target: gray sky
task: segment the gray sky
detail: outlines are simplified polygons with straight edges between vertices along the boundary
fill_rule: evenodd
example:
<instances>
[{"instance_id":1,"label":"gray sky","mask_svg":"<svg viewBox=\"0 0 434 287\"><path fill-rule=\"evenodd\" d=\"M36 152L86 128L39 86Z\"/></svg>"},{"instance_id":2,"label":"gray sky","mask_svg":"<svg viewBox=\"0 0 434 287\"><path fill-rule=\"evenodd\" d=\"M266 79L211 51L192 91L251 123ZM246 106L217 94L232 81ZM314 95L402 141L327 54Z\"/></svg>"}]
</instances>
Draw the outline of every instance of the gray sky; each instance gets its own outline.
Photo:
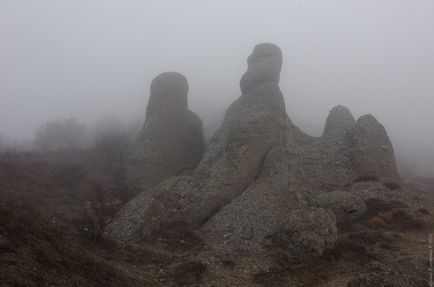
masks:
<instances>
[{"instance_id":1,"label":"gray sky","mask_svg":"<svg viewBox=\"0 0 434 287\"><path fill-rule=\"evenodd\" d=\"M131 119L144 114L151 80L159 73L165 71L179 71L187 76L190 86L190 108L201 116L206 127L213 127L212 123L221 118L228 105L240 95L239 80L246 69L246 59L255 44L261 42L273 42L281 47L284 57L281 85L290 118L306 132L316 136L321 134L329 110L338 103L350 107L355 117L371 112L387 129L399 156L416 165L418 169L434 175L434 0L245 0L136 0L0 0L0 135L18 139L31 138L35 129L42 122L58 117L74 116L87 123L92 123L105 114L115 113L124 119Z\"/></svg>"}]
</instances>

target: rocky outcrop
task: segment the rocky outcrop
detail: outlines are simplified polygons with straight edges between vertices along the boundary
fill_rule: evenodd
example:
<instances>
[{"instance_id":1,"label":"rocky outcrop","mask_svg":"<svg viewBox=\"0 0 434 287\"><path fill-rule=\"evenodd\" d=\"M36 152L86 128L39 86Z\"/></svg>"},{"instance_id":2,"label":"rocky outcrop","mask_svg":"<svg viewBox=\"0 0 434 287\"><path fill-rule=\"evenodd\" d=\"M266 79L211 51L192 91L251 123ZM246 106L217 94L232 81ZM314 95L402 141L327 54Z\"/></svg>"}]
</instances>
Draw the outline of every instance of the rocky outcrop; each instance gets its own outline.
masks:
<instances>
[{"instance_id":1,"label":"rocky outcrop","mask_svg":"<svg viewBox=\"0 0 434 287\"><path fill-rule=\"evenodd\" d=\"M205 147L201 121L197 115L188 110L188 83L185 77L181 74L173 72L159 74L152 82L150 97L147 107L145 124L131 150L127 165L127 176L130 183L138 187L140 191L146 192L149 188L170 177L195 168L202 156Z\"/></svg>"},{"instance_id":2,"label":"rocky outcrop","mask_svg":"<svg viewBox=\"0 0 434 287\"><path fill-rule=\"evenodd\" d=\"M324 137L329 138L334 137L349 140L349 136L350 136L356 122L349 109L343 106L339 105L330 110L329 114L327 118L324 130Z\"/></svg>"},{"instance_id":3,"label":"rocky outcrop","mask_svg":"<svg viewBox=\"0 0 434 287\"><path fill-rule=\"evenodd\" d=\"M274 44L264 43L256 46L248 59L248 69L239 82L242 94L227 110L223 123L210 142L196 168L188 174L170 177L136 197L123 208L114 223L109 226L108 234L112 239L128 242L153 239L172 226L179 226L196 234L218 253L246 253L267 247L271 241L276 243L288 259L319 256L336 242L336 216L339 221L363 213L365 200L376 194L364 195L360 187L351 194L354 178L372 166L376 159L382 162L375 170L379 176L391 177L396 171L391 144L383 127L369 118L363 117L356 122L347 107L337 106L330 111L322 137L315 138L305 134L291 122L285 111L285 104L279 85L282 56L280 49ZM148 112L149 117L180 107L186 111L185 97L177 98L176 107L170 104L170 97L161 96L150 100L149 108L157 112ZM157 95L172 95L174 91L187 93L182 80L169 85L159 80L151 90ZM156 118L154 126L165 122L172 123L172 116ZM174 137L167 138L161 137L168 144L175 144ZM173 170L163 165L156 170ZM195 144L201 142L201 138L193 136ZM346 192L335 191L345 187ZM154 161L153 165L158 166L160 161ZM363 153L367 153L366 158L361 157ZM176 155L184 154L177 150ZM143 152L137 147L137 153ZM141 178L145 183L149 179ZM189 134L184 130L183 135Z\"/></svg>"},{"instance_id":4,"label":"rocky outcrop","mask_svg":"<svg viewBox=\"0 0 434 287\"><path fill-rule=\"evenodd\" d=\"M399 177L397 172L393 147L385 129L372 115L365 115L358 119L354 128L353 142L354 141L353 151L355 167L359 174L363 173L372 172L383 178L390 178L395 179Z\"/></svg>"},{"instance_id":5,"label":"rocky outcrop","mask_svg":"<svg viewBox=\"0 0 434 287\"><path fill-rule=\"evenodd\" d=\"M318 193L336 190L348 183L353 181L356 175L352 158L352 135L355 121L349 110L342 106L337 106L329 112L324 130L323 136L318 138L307 136L297 129L293 129L290 137L289 154L290 168L289 170L291 186L296 186L304 198L309 202L318 195Z\"/></svg>"},{"instance_id":6,"label":"rocky outcrop","mask_svg":"<svg viewBox=\"0 0 434 287\"><path fill-rule=\"evenodd\" d=\"M273 83L277 85L279 84L280 74L282 63L282 54L280 48L273 44L265 43L264 44L260 44L255 47L253 53L247 58L248 69L242 77L240 81L240 87L243 94L249 94L252 90L265 83Z\"/></svg>"},{"instance_id":7,"label":"rocky outcrop","mask_svg":"<svg viewBox=\"0 0 434 287\"><path fill-rule=\"evenodd\" d=\"M288 209L297 204L297 200L288 189L285 177L287 169L285 152L289 121L285 111L283 97L277 83L281 62L276 64L276 59L281 59L281 51L277 46L270 44L261 44L256 47L249 59L249 68L241 82L242 90L248 91L232 104L226 113L224 122L211 141L200 163L191 176L174 177L151 189L152 199L148 200L148 196L140 195L131 201L122 211L119 219L110 227L112 238L123 240L129 240L152 234L153 230L163 225L178 222L194 228L203 229L214 240L225 236L221 243L233 242L230 248L236 248L242 245L240 241L249 241L257 243L275 226L281 223ZM262 71L256 71L255 67L263 68L256 63L262 63L270 69L275 68L274 77L268 78L259 77L258 81L253 80ZM256 239L252 241L246 233L251 228ZM267 65L269 59L273 64Z\"/></svg>"},{"instance_id":8,"label":"rocky outcrop","mask_svg":"<svg viewBox=\"0 0 434 287\"><path fill-rule=\"evenodd\" d=\"M207 242L224 252L229 251L246 252L257 248L266 235L277 228L286 220L289 210L296 207L299 203L295 191L288 188L287 179L288 162L287 147L289 131L291 124L286 114L284 102L278 83L281 65L281 51L277 46L270 44L261 44L256 46L252 54L248 59L248 69L241 80L241 89L244 93L230 108L227 115L228 120L235 116L235 121L225 121L221 130L229 129L231 135L225 142L227 148L225 153L220 153L220 160L229 160L233 174L243 175L243 185L237 194L228 200L224 206L218 206L215 213L202 227ZM223 188L233 189L234 184L229 185L225 184ZM226 174L223 178L229 179L234 175ZM219 132L216 139L219 140Z\"/></svg>"}]
</instances>

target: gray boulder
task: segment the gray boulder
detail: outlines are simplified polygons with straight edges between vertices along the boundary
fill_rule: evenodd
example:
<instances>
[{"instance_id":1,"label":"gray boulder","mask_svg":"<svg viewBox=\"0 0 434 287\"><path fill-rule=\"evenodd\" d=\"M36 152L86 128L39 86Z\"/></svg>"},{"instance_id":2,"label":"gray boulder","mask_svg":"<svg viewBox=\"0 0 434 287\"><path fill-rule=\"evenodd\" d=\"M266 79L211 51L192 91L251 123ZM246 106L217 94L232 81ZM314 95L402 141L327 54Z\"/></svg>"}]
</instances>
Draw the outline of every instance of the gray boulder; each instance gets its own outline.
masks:
<instances>
[{"instance_id":1,"label":"gray boulder","mask_svg":"<svg viewBox=\"0 0 434 287\"><path fill-rule=\"evenodd\" d=\"M266 247L279 255L279 257L283 257L289 262L301 262L316 258L322 255L327 250L334 248L337 242L337 232L335 216L331 211L323 209L298 209L291 212L287 221L278 231L269 235L263 243Z\"/></svg>"},{"instance_id":2,"label":"gray boulder","mask_svg":"<svg viewBox=\"0 0 434 287\"><path fill-rule=\"evenodd\" d=\"M353 184L350 188L349 192L365 201L372 198L376 199L387 200L402 200L402 195L401 190L393 190L387 187L380 182L372 181L366 182L357 182Z\"/></svg>"},{"instance_id":3,"label":"gray boulder","mask_svg":"<svg viewBox=\"0 0 434 287\"><path fill-rule=\"evenodd\" d=\"M365 203L362 199L355 195L348 192L340 191L331 191L333 192L324 193L316 197L313 202L316 207L327 209L331 210L334 214L338 222L345 222L356 218L362 214L366 209Z\"/></svg>"}]
</instances>

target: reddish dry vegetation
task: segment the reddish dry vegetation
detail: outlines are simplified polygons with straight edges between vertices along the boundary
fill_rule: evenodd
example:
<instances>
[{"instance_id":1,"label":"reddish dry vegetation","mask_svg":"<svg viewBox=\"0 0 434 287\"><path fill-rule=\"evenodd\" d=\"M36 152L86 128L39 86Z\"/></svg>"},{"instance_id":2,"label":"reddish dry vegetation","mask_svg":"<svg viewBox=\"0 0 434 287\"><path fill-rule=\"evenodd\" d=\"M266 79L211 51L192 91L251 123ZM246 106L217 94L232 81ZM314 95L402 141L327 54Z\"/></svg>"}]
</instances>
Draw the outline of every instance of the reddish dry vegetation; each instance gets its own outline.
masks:
<instances>
[{"instance_id":1,"label":"reddish dry vegetation","mask_svg":"<svg viewBox=\"0 0 434 287\"><path fill-rule=\"evenodd\" d=\"M2 193L0 204L0 264L0 282L6 286L39 286L46 283L57 284L68 278L69 284L80 286L123 286L127 279L120 270L103 259L96 256L79 245L74 238L69 237L62 228L51 223L44 216L35 204L28 200Z\"/></svg>"},{"instance_id":2,"label":"reddish dry vegetation","mask_svg":"<svg viewBox=\"0 0 434 287\"><path fill-rule=\"evenodd\" d=\"M97 245L79 231L88 225L76 226L76 222L99 225L103 219L99 213L92 222L86 221L88 214L83 212L93 195L94 190L89 182L89 177L81 168L67 166L25 161L0 161L0 286L7 286L153 286L143 279L139 284L119 267L118 262L114 262L101 255L105 246ZM108 212L106 207L99 208L101 201L91 202L94 214L100 211Z\"/></svg>"},{"instance_id":3,"label":"reddish dry vegetation","mask_svg":"<svg viewBox=\"0 0 434 287\"><path fill-rule=\"evenodd\" d=\"M408 209L402 208L395 208L390 211L381 213L374 218L370 219L366 224L371 228L384 228L388 227L401 228L405 229L408 228L418 228L422 227L422 222L417 218L413 212Z\"/></svg>"},{"instance_id":4,"label":"reddish dry vegetation","mask_svg":"<svg viewBox=\"0 0 434 287\"><path fill-rule=\"evenodd\" d=\"M376 199L372 199L367 201L367 210L364 216L367 226L372 229L393 229L397 230L416 229L423 227L423 221L416 215L414 211L410 210L407 205L401 202L395 201L385 201Z\"/></svg>"}]
</instances>

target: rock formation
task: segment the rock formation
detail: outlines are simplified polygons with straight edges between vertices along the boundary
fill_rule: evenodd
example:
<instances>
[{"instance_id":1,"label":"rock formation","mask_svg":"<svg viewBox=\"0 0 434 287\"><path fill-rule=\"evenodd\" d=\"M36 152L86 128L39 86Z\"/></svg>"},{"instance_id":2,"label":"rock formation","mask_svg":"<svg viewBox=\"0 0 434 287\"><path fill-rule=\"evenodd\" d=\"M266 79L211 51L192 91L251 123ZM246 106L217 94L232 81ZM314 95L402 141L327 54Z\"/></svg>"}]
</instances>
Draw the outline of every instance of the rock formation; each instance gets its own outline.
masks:
<instances>
[{"instance_id":1,"label":"rock formation","mask_svg":"<svg viewBox=\"0 0 434 287\"><path fill-rule=\"evenodd\" d=\"M331 211L324 209L317 209L313 210L303 209L296 209L290 213L288 220L282 229L274 233L264 240L264 247L269 249L278 256L283 257L290 263L300 263L307 259L315 258L322 255L326 250L331 249L335 246L337 239L337 231L335 217Z\"/></svg>"},{"instance_id":2,"label":"rock formation","mask_svg":"<svg viewBox=\"0 0 434 287\"><path fill-rule=\"evenodd\" d=\"M373 172L381 177L397 179L399 177L397 172L393 147L387 135L385 128L371 115L365 115L358 119L354 129L354 145L353 149L354 153L354 160L358 173Z\"/></svg>"},{"instance_id":3,"label":"rock formation","mask_svg":"<svg viewBox=\"0 0 434 287\"><path fill-rule=\"evenodd\" d=\"M167 178L195 168L202 156L205 147L201 121L196 114L188 110L188 83L186 78L181 74L173 72L159 74L152 82L149 101L147 107L145 124L132 148L128 161L127 177L130 183L138 187L140 191L145 191Z\"/></svg>"},{"instance_id":4,"label":"rock formation","mask_svg":"<svg viewBox=\"0 0 434 287\"><path fill-rule=\"evenodd\" d=\"M283 220L284 215L291 206L296 206L298 201L292 193L288 191L285 176L287 169L285 152L289 121L285 111L284 101L277 82L279 77L281 62L281 51L277 46L270 44L259 44L249 58L249 68L241 82L242 90L248 91L232 104L228 110L221 128L217 131L210 143L200 163L191 176L173 177L152 189L153 198L149 201L147 196L141 195L134 199L122 210L120 218L111 227L112 238L120 240L130 240L151 235L154 229L175 222L197 229L202 228L210 234L230 232L232 240L236 241L246 237L246 229L253 228L253 233L258 235L258 240ZM264 77L260 74L267 75L267 71L262 69L256 70L257 64L263 62L268 69L277 69L271 72L275 77ZM234 222L233 216L237 216L239 220ZM237 209L238 215L230 210ZM255 213L259 209L264 213ZM250 217L260 215L257 219ZM237 242L233 246L240 246ZM269 59L271 64L266 63Z\"/></svg>"},{"instance_id":5,"label":"rock formation","mask_svg":"<svg viewBox=\"0 0 434 287\"><path fill-rule=\"evenodd\" d=\"M323 193L316 197L313 202L316 207L331 210L334 214L338 222L347 222L360 216L366 209L365 201L358 196L349 192L339 191L331 191L333 192Z\"/></svg>"},{"instance_id":6,"label":"rock formation","mask_svg":"<svg viewBox=\"0 0 434 287\"><path fill-rule=\"evenodd\" d=\"M197 167L188 175L172 176L135 198L122 209L117 220L107 230L112 239L127 242L153 239L155 234L164 237L164 229L176 225L196 233L218 253L244 253L266 248L272 242L286 242L279 247L288 259L300 256L317 256L333 246L336 240L336 217L355 216L364 210L364 200L376 196L374 191L362 197L362 186L351 194L353 181L359 174L368 170L376 172L380 177L397 178L392 146L384 129L372 116L364 116L356 122L347 107L337 106L330 111L322 137L316 138L305 134L291 122L285 111L285 104L279 85L282 56L280 49L276 45L266 43L257 45L248 59L248 69L239 82L242 94L227 110L223 124L213 137ZM179 81L176 87L158 80L159 89L153 88L156 94L165 94L165 88L186 94L186 87ZM178 145L174 137L162 137L162 145ZM170 105L165 109L157 102L158 111L172 109ZM305 250L304 255L297 254L297 246ZM138 155L146 149L136 146ZM178 105L186 108L184 101L179 99ZM164 164L156 170L168 170ZM154 125L164 120L156 117ZM165 173L159 180L169 176ZM142 178L145 186L148 179Z\"/></svg>"}]
</instances>

